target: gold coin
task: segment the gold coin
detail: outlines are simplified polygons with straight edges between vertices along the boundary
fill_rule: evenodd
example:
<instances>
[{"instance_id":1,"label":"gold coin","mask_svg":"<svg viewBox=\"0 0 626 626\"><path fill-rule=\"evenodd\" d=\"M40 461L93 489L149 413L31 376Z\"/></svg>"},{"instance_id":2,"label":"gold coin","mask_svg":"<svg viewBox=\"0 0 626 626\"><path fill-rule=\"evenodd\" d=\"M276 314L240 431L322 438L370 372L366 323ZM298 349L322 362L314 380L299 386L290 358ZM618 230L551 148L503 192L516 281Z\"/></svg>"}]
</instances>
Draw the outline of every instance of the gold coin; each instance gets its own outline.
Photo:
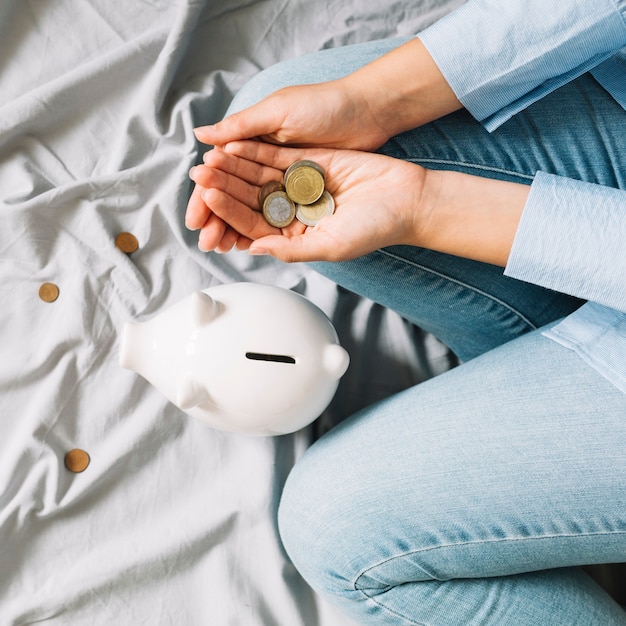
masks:
<instances>
[{"instance_id":1,"label":"gold coin","mask_svg":"<svg viewBox=\"0 0 626 626\"><path fill-rule=\"evenodd\" d=\"M314 161L306 159L302 159L291 164L285 172L285 176L288 176L293 170L303 166L310 167L317 170L325 178L325 173L323 168L319 164Z\"/></svg>"},{"instance_id":2,"label":"gold coin","mask_svg":"<svg viewBox=\"0 0 626 626\"><path fill-rule=\"evenodd\" d=\"M123 232L118 234L115 240L115 244L119 250L127 254L131 254L137 250L139 246L137 238L131 233L127 232Z\"/></svg>"},{"instance_id":3,"label":"gold coin","mask_svg":"<svg viewBox=\"0 0 626 626\"><path fill-rule=\"evenodd\" d=\"M285 189L290 198L297 204L310 204L316 202L321 196L324 190L325 178L323 169L317 164L311 161L305 160L295 162L289 167L285 173L284 179Z\"/></svg>"},{"instance_id":4,"label":"gold coin","mask_svg":"<svg viewBox=\"0 0 626 626\"><path fill-rule=\"evenodd\" d=\"M325 216L333 214L335 207L334 199L328 191L324 191L319 200L314 203L306 205L296 204L296 217L299 221L308 226L314 226Z\"/></svg>"},{"instance_id":5,"label":"gold coin","mask_svg":"<svg viewBox=\"0 0 626 626\"><path fill-rule=\"evenodd\" d=\"M276 191L284 191L284 185L279 181L271 181L266 183L260 188L258 196L259 204L260 207L263 207L265 201L268 195Z\"/></svg>"},{"instance_id":6,"label":"gold coin","mask_svg":"<svg viewBox=\"0 0 626 626\"><path fill-rule=\"evenodd\" d=\"M68 470L75 473L83 472L88 466L90 462L90 457L86 451L79 449L71 449L65 456L65 465Z\"/></svg>"},{"instance_id":7,"label":"gold coin","mask_svg":"<svg viewBox=\"0 0 626 626\"><path fill-rule=\"evenodd\" d=\"M44 301L50 303L54 302L58 298L59 294L59 290L58 286L54 284L49 282L45 282L40 286L39 291L39 297Z\"/></svg>"},{"instance_id":8,"label":"gold coin","mask_svg":"<svg viewBox=\"0 0 626 626\"><path fill-rule=\"evenodd\" d=\"M263 205L263 214L267 222L274 227L281 228L288 226L292 222L295 217L296 208L294 203L284 191L275 191L268 195Z\"/></svg>"}]
</instances>

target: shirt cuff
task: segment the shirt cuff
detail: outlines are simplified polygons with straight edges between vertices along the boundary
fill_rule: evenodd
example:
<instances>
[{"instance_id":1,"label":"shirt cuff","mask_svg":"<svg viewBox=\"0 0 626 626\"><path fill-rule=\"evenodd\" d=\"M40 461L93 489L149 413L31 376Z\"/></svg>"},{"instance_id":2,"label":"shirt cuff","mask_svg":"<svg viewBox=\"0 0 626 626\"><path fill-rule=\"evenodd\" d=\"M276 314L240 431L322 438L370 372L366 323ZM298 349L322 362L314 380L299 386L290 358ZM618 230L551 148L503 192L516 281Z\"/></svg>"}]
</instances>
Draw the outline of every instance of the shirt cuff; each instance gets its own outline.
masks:
<instances>
[{"instance_id":1,"label":"shirt cuff","mask_svg":"<svg viewBox=\"0 0 626 626\"><path fill-rule=\"evenodd\" d=\"M551 3L548 11L543 0L527 0L523 2L503 2L499 0L469 1L418 34L457 97L467 110L489 130L493 130L513 115L554 90L606 60L626 44L626 3L622 0L573 0Z\"/></svg>"},{"instance_id":2,"label":"shirt cuff","mask_svg":"<svg viewBox=\"0 0 626 626\"><path fill-rule=\"evenodd\" d=\"M518 227L505 271L506 275L601 304L626 312L626 255L624 251L624 234L626 230L626 191L538 172L534 180Z\"/></svg>"}]
</instances>

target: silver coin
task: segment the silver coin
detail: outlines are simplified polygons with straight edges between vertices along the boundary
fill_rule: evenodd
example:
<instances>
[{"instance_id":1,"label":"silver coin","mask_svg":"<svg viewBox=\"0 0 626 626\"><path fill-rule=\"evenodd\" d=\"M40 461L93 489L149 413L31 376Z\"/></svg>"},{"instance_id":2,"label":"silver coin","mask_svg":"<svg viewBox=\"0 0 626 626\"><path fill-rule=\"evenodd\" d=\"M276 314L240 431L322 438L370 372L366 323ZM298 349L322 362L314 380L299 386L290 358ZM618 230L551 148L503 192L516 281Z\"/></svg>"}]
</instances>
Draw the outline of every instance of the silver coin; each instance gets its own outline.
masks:
<instances>
[{"instance_id":1,"label":"silver coin","mask_svg":"<svg viewBox=\"0 0 626 626\"><path fill-rule=\"evenodd\" d=\"M288 226L294 219L296 211L295 205L286 193L282 191L276 191L269 194L265 199L263 206L263 214L267 222L274 227L281 228Z\"/></svg>"},{"instance_id":2,"label":"silver coin","mask_svg":"<svg viewBox=\"0 0 626 626\"><path fill-rule=\"evenodd\" d=\"M335 203L331 194L325 190L319 200L311 204L304 205L300 204L296 204L296 218L302 223L308 226L315 226L324 217L333 214L335 207Z\"/></svg>"}]
</instances>

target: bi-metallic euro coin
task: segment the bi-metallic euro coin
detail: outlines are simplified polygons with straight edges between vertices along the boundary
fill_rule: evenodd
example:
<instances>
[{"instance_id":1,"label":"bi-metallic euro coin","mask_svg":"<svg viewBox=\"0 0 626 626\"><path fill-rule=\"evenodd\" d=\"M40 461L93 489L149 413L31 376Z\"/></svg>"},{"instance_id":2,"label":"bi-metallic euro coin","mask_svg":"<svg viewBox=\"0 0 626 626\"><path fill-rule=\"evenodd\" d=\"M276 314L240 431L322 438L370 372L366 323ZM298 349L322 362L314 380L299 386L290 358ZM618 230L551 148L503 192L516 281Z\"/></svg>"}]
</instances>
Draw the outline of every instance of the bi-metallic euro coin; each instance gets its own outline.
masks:
<instances>
[{"instance_id":1,"label":"bi-metallic euro coin","mask_svg":"<svg viewBox=\"0 0 626 626\"><path fill-rule=\"evenodd\" d=\"M308 226L314 226L325 216L333 214L335 207L334 199L328 191L323 191L322 196L314 203L306 205L298 204L296 206L296 217L299 221Z\"/></svg>"},{"instance_id":2,"label":"bi-metallic euro coin","mask_svg":"<svg viewBox=\"0 0 626 626\"><path fill-rule=\"evenodd\" d=\"M284 191L276 191L269 194L265 199L263 206L263 214L267 222L274 227L281 228L288 226L295 218L296 208L294 203Z\"/></svg>"},{"instance_id":3,"label":"bi-metallic euro coin","mask_svg":"<svg viewBox=\"0 0 626 626\"><path fill-rule=\"evenodd\" d=\"M305 205L314 203L320 198L324 190L325 178L325 174L323 170L317 163L307 160L302 160L294 163L286 170L284 178L285 189L290 198L297 204Z\"/></svg>"}]
</instances>

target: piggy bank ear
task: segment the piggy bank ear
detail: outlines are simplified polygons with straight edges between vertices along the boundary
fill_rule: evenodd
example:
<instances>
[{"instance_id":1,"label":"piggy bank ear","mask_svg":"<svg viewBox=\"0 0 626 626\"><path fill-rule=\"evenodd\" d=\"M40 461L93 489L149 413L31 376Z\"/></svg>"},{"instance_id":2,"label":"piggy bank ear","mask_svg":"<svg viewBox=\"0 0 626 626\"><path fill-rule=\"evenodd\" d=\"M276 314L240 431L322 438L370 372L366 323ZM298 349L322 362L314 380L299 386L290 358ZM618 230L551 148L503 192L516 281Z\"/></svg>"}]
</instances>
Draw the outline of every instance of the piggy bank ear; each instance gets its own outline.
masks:
<instances>
[{"instance_id":1,"label":"piggy bank ear","mask_svg":"<svg viewBox=\"0 0 626 626\"><path fill-rule=\"evenodd\" d=\"M325 347L323 356L324 368L333 378L338 379L344 374L348 367L349 363L349 354L344 348L337 344L330 344Z\"/></svg>"},{"instance_id":2,"label":"piggy bank ear","mask_svg":"<svg viewBox=\"0 0 626 626\"><path fill-rule=\"evenodd\" d=\"M190 376L185 376L178 387L176 403L178 407L184 411L188 410L205 402L209 399L209 394L203 386Z\"/></svg>"},{"instance_id":3,"label":"piggy bank ear","mask_svg":"<svg viewBox=\"0 0 626 626\"><path fill-rule=\"evenodd\" d=\"M198 291L192 294L191 304L193 320L196 325L200 326L208 324L218 316L220 312L220 303L204 292Z\"/></svg>"}]
</instances>

